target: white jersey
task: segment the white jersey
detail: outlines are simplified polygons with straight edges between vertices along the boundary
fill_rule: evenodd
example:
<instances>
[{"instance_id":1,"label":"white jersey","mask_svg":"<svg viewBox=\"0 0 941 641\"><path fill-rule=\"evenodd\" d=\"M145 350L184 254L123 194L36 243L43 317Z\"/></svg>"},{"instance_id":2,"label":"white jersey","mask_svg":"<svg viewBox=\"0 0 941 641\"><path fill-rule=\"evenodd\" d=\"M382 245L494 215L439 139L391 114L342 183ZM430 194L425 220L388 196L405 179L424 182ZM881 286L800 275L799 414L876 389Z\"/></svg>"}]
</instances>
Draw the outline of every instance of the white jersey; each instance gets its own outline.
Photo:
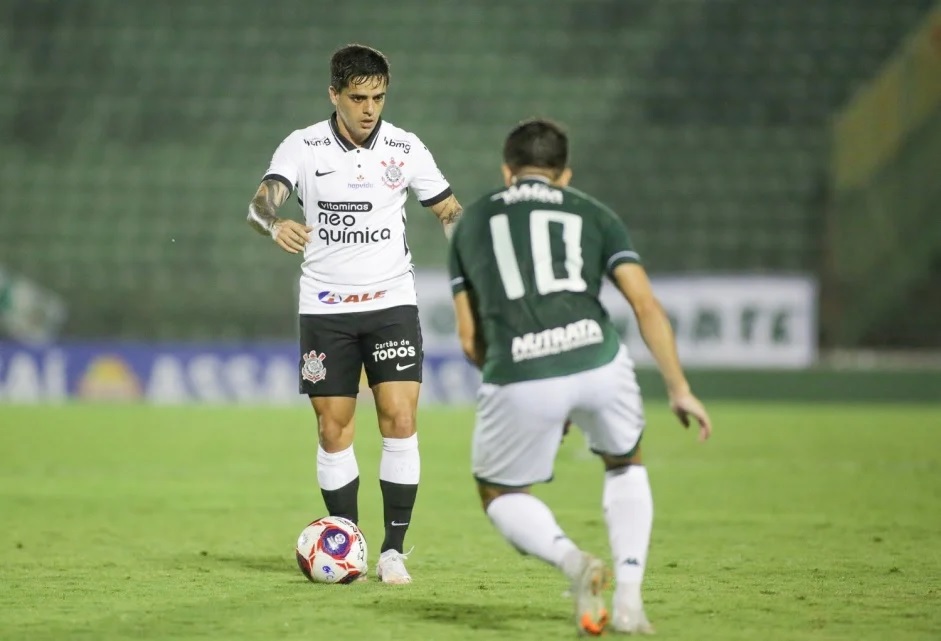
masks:
<instances>
[{"instance_id":1,"label":"white jersey","mask_svg":"<svg viewBox=\"0 0 941 641\"><path fill-rule=\"evenodd\" d=\"M264 178L278 180L297 194L307 225L313 227L310 243L305 248L300 280L299 313L304 314L338 313L373 310L408 304L417 304L411 255L405 235L407 193L412 189L424 207L435 205L451 195L451 190L430 153L417 136L380 119L362 147L357 147L339 132L334 114L329 119L291 133L276 150Z\"/></svg>"}]
</instances>

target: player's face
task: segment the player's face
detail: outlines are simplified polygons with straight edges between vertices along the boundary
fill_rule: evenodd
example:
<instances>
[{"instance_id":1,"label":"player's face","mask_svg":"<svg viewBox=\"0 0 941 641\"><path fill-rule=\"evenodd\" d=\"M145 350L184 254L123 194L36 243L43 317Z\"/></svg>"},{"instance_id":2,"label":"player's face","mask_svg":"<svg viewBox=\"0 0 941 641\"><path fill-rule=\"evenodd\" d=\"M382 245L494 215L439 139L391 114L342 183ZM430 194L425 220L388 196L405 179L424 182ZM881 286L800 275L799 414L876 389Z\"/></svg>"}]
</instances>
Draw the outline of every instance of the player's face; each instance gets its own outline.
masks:
<instances>
[{"instance_id":1,"label":"player's face","mask_svg":"<svg viewBox=\"0 0 941 641\"><path fill-rule=\"evenodd\" d=\"M352 83L338 92L331 86L329 90L331 101L336 108L337 116L342 129L352 142L360 144L371 134L377 123L385 103L386 89L386 82L384 78L378 77L369 77L359 84Z\"/></svg>"}]
</instances>

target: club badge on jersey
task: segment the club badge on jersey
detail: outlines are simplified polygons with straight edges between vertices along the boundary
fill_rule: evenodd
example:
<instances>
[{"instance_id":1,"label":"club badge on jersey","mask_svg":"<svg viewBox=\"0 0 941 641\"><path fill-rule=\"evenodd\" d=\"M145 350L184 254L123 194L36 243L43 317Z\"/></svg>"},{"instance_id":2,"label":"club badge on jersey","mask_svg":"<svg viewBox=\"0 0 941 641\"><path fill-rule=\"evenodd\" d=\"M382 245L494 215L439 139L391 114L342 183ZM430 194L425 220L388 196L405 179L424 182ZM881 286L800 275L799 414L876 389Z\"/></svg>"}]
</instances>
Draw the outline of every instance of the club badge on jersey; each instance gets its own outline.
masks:
<instances>
[{"instance_id":1,"label":"club badge on jersey","mask_svg":"<svg viewBox=\"0 0 941 641\"><path fill-rule=\"evenodd\" d=\"M325 379L327 372L326 368L323 364L326 354L318 354L316 350L313 350L303 356L304 363L301 368L302 379L314 383Z\"/></svg>"},{"instance_id":2,"label":"club badge on jersey","mask_svg":"<svg viewBox=\"0 0 941 641\"><path fill-rule=\"evenodd\" d=\"M396 189L400 187L404 184L404 174L401 168L405 162L396 162L395 158L391 156L389 162L381 161L381 165L386 168L381 179L384 184L391 189Z\"/></svg>"}]
</instances>

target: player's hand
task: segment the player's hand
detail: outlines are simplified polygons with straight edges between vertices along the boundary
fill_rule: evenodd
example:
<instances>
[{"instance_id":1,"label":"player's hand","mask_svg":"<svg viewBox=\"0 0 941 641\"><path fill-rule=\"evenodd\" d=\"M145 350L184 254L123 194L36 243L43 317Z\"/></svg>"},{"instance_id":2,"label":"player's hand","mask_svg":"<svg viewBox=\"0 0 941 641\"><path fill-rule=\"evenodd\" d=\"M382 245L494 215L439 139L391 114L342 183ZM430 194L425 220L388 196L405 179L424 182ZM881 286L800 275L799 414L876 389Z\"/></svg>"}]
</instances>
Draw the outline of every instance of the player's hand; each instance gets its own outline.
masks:
<instances>
[{"instance_id":1,"label":"player's hand","mask_svg":"<svg viewBox=\"0 0 941 641\"><path fill-rule=\"evenodd\" d=\"M309 232L313 231L312 227L304 225L296 221L289 219L278 219L272 227L271 235L275 242L283 249L289 253L295 254L303 251L306 244L310 241Z\"/></svg>"},{"instance_id":2,"label":"player's hand","mask_svg":"<svg viewBox=\"0 0 941 641\"><path fill-rule=\"evenodd\" d=\"M670 394L670 405L671 409L685 427L688 428L691 421L691 417L697 421L699 425L699 441L702 442L708 439L712 432L712 424L708 414L701 402L691 393L691 392L687 392L676 394Z\"/></svg>"}]
</instances>

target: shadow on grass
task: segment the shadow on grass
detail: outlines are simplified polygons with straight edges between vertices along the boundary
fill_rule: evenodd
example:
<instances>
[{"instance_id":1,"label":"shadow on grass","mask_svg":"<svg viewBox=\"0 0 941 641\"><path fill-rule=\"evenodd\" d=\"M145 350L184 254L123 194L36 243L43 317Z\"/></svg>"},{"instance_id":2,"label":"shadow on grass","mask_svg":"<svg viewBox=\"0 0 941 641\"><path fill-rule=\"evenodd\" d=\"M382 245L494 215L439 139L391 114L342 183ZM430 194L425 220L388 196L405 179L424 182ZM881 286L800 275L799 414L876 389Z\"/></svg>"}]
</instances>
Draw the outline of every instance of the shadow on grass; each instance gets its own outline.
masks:
<instances>
[{"instance_id":1,"label":"shadow on grass","mask_svg":"<svg viewBox=\"0 0 941 641\"><path fill-rule=\"evenodd\" d=\"M471 629L504 630L512 630L518 628L517 624L538 621L550 621L567 622L571 617L569 606L564 602L555 607L535 606L488 600L487 604L411 596L406 598L393 598L384 597L372 605L386 614L394 614L412 619L417 618L436 623L450 624Z\"/></svg>"},{"instance_id":2,"label":"shadow on grass","mask_svg":"<svg viewBox=\"0 0 941 641\"><path fill-rule=\"evenodd\" d=\"M258 572L301 576L293 559L278 555L259 556L255 555L225 555L217 556L210 553L198 556L198 561L203 565L212 564Z\"/></svg>"}]
</instances>

